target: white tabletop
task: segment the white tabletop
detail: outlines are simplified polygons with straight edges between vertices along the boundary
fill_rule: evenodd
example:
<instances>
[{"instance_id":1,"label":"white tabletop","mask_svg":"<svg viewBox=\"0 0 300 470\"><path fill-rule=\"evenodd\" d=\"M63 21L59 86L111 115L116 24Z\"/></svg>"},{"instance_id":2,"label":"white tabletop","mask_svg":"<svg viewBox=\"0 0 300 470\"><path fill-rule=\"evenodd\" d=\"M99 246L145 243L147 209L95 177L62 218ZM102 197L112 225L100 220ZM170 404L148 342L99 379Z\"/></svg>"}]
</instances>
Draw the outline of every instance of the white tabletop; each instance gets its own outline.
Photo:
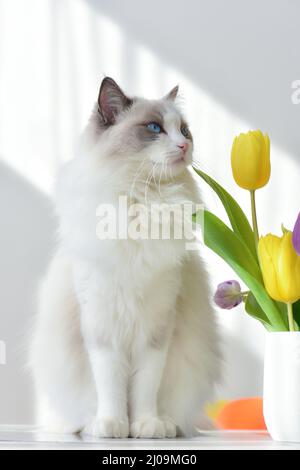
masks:
<instances>
[{"instance_id":1,"label":"white tabletop","mask_svg":"<svg viewBox=\"0 0 300 470\"><path fill-rule=\"evenodd\" d=\"M300 449L300 444L292 443L285 443L273 442L268 434L264 432L242 431L215 431L203 433L192 439L159 439L155 440L145 439L97 439L85 436L62 434L63 435L45 433L34 427L18 425L8 426L1 425L0 428L0 449L10 448L60 449L156 449L220 449L259 449L263 450L270 449L278 449L283 450Z\"/></svg>"}]
</instances>

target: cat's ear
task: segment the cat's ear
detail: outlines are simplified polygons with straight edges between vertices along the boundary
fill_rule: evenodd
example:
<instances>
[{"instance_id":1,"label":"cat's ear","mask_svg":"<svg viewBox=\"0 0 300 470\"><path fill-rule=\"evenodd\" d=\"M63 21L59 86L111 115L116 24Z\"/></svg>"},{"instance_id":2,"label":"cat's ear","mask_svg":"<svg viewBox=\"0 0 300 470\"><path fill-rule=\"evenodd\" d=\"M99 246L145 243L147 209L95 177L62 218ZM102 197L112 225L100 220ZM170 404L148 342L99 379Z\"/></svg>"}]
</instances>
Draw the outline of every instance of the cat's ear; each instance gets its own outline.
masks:
<instances>
[{"instance_id":1,"label":"cat's ear","mask_svg":"<svg viewBox=\"0 0 300 470\"><path fill-rule=\"evenodd\" d=\"M175 100L178 94L179 86L180 85L176 85L166 96L165 98L173 101Z\"/></svg>"},{"instance_id":2,"label":"cat's ear","mask_svg":"<svg viewBox=\"0 0 300 470\"><path fill-rule=\"evenodd\" d=\"M121 112L132 105L132 99L128 98L117 84L113 79L109 77L105 77L102 82L100 88L98 99L98 110L103 120L103 125L110 125L114 124L117 116Z\"/></svg>"}]
</instances>

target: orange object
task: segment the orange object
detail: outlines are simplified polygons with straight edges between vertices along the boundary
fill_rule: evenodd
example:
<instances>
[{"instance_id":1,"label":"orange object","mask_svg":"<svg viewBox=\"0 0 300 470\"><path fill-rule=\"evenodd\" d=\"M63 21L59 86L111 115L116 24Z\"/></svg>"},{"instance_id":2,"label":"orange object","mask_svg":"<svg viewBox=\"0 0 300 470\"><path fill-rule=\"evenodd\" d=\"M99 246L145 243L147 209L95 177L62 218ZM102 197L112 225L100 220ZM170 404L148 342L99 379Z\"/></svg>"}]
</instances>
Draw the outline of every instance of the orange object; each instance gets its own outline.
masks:
<instances>
[{"instance_id":1,"label":"orange object","mask_svg":"<svg viewBox=\"0 0 300 470\"><path fill-rule=\"evenodd\" d=\"M262 398L246 398L229 402L221 409L216 418L216 423L218 428L224 430L266 430L266 427L263 415L263 402Z\"/></svg>"}]
</instances>

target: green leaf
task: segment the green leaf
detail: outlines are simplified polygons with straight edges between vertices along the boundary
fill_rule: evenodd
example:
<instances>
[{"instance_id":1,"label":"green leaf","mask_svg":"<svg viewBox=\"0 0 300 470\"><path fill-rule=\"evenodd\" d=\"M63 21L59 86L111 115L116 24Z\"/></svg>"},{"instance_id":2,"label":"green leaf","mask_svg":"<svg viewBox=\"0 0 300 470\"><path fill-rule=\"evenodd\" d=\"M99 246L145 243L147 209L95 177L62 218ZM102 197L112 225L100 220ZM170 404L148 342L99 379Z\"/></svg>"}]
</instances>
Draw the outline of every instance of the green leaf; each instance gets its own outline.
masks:
<instances>
[{"instance_id":1,"label":"green leaf","mask_svg":"<svg viewBox=\"0 0 300 470\"><path fill-rule=\"evenodd\" d=\"M252 292L262 310L266 315L273 331L288 331L287 324L278 306L269 296L265 290L259 266L252 254L243 241L217 217L208 211L204 211L204 240L205 244L228 263Z\"/></svg>"},{"instance_id":2,"label":"green leaf","mask_svg":"<svg viewBox=\"0 0 300 470\"><path fill-rule=\"evenodd\" d=\"M213 189L218 196L222 203L226 211L229 218L230 223L234 232L243 240L250 250L255 259L257 259L257 255L255 245L254 234L250 224L245 214L239 205L235 200L222 186L209 176L202 171L195 168L193 168L196 173Z\"/></svg>"},{"instance_id":3,"label":"green leaf","mask_svg":"<svg viewBox=\"0 0 300 470\"><path fill-rule=\"evenodd\" d=\"M258 303L252 292L249 292L245 304L245 309L248 314L254 318L260 321L266 327L268 331L274 331L270 322L268 318Z\"/></svg>"},{"instance_id":4,"label":"green leaf","mask_svg":"<svg viewBox=\"0 0 300 470\"><path fill-rule=\"evenodd\" d=\"M230 264L231 261L236 262L258 280L262 283L262 277L259 265L245 243L225 224L217 217L209 211L205 210L203 219L204 223L204 243L211 248Z\"/></svg>"},{"instance_id":5,"label":"green leaf","mask_svg":"<svg viewBox=\"0 0 300 470\"><path fill-rule=\"evenodd\" d=\"M299 331L300 327L300 301L299 301L293 304L293 314L295 322L296 330ZM286 322L288 326L287 313L287 304L282 302L276 301L276 303L280 311L281 311L282 317L286 319Z\"/></svg>"},{"instance_id":6,"label":"green leaf","mask_svg":"<svg viewBox=\"0 0 300 470\"><path fill-rule=\"evenodd\" d=\"M295 322L297 325L299 331L300 329L300 300L299 300L293 304L293 314ZM286 305L284 304L283 303L285 310L286 312Z\"/></svg>"}]
</instances>

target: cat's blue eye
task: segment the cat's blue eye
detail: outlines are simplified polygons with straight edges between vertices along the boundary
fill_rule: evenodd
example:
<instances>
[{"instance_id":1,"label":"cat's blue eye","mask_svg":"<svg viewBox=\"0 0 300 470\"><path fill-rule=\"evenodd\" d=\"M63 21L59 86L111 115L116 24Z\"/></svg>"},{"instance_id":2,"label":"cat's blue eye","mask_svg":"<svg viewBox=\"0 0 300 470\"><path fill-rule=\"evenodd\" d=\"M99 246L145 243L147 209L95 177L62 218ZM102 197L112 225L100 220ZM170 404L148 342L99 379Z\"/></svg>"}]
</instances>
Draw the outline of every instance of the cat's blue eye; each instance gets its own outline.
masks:
<instances>
[{"instance_id":1,"label":"cat's blue eye","mask_svg":"<svg viewBox=\"0 0 300 470\"><path fill-rule=\"evenodd\" d=\"M147 123L147 127L151 132L156 133L160 133L162 130L161 126L158 123L152 122L148 124Z\"/></svg>"},{"instance_id":2,"label":"cat's blue eye","mask_svg":"<svg viewBox=\"0 0 300 470\"><path fill-rule=\"evenodd\" d=\"M190 133L188 128L189 127L185 126L181 128L181 132L182 134L185 138L189 138L190 137Z\"/></svg>"}]
</instances>

